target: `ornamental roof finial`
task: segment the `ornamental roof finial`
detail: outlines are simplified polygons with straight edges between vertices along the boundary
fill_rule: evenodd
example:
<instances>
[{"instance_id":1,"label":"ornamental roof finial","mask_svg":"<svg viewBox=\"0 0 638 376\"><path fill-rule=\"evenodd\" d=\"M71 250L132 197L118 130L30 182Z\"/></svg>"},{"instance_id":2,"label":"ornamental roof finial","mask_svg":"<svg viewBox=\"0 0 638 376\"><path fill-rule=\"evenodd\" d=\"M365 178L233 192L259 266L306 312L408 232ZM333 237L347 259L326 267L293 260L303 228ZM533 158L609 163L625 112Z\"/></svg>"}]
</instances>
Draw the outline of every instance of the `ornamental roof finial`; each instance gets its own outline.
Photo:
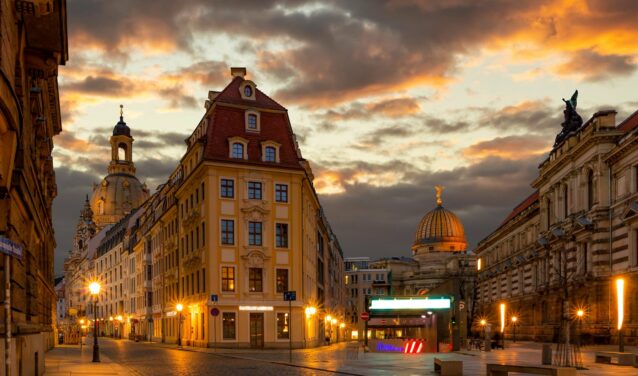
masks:
<instances>
[{"instance_id":1,"label":"ornamental roof finial","mask_svg":"<svg viewBox=\"0 0 638 376\"><path fill-rule=\"evenodd\" d=\"M123 121L123 104L120 104L120 121Z\"/></svg>"},{"instance_id":2,"label":"ornamental roof finial","mask_svg":"<svg viewBox=\"0 0 638 376\"><path fill-rule=\"evenodd\" d=\"M435 187L437 204L439 206L443 205L442 204L441 194L444 188L444 187L440 185L436 185Z\"/></svg>"}]
</instances>

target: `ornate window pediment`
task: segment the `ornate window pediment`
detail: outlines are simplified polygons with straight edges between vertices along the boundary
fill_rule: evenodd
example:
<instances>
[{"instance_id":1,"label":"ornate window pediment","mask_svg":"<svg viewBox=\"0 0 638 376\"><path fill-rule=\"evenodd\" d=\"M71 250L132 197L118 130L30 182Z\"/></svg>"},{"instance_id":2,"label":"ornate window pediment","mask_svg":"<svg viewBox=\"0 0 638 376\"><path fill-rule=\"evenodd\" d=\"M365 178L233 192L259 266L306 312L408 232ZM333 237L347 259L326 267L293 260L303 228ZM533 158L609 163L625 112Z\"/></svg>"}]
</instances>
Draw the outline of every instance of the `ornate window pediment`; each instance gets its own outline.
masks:
<instances>
[{"instance_id":1,"label":"ornate window pediment","mask_svg":"<svg viewBox=\"0 0 638 376\"><path fill-rule=\"evenodd\" d=\"M262 250L252 248L243 252L241 257L244 261L244 268L264 268L265 263L271 258L265 254Z\"/></svg>"},{"instance_id":2,"label":"ornate window pediment","mask_svg":"<svg viewBox=\"0 0 638 376\"><path fill-rule=\"evenodd\" d=\"M633 221L637 219L638 219L638 202L631 202L625 209L622 214L622 219L625 221Z\"/></svg>"},{"instance_id":3,"label":"ornate window pediment","mask_svg":"<svg viewBox=\"0 0 638 376\"><path fill-rule=\"evenodd\" d=\"M265 209L262 207L257 205L253 205L253 206L241 209L242 213L244 213L244 221L260 221L265 222L270 211Z\"/></svg>"}]
</instances>

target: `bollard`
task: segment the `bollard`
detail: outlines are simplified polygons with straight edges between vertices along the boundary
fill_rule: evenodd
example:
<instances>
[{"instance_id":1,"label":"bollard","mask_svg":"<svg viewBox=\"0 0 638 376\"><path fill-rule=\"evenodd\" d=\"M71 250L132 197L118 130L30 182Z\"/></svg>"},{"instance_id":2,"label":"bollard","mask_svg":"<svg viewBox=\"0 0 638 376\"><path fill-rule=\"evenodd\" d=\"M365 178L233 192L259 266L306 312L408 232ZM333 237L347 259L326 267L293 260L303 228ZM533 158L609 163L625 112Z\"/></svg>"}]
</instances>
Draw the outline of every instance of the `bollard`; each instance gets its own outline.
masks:
<instances>
[{"instance_id":1,"label":"bollard","mask_svg":"<svg viewBox=\"0 0 638 376\"><path fill-rule=\"evenodd\" d=\"M545 365L551 365L552 363L552 345L550 344L543 344L542 347L542 364Z\"/></svg>"}]
</instances>

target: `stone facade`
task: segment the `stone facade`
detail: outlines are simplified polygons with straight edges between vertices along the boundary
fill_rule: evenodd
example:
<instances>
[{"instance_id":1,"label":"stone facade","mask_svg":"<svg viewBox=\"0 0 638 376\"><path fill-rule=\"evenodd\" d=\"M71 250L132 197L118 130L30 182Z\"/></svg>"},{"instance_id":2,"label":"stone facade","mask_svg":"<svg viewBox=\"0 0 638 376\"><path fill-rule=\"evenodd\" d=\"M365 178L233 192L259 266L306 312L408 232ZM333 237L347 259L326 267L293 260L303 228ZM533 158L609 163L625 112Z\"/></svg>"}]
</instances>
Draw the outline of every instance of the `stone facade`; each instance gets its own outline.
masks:
<instances>
[{"instance_id":1,"label":"stone facade","mask_svg":"<svg viewBox=\"0 0 638 376\"><path fill-rule=\"evenodd\" d=\"M5 338L9 322L13 336L8 359L5 340L0 343L0 354L4 365L0 371L1 376L8 370L13 374L42 374L44 370L44 352L53 345L56 298L53 283L53 260L55 245L50 207L57 193L52 157L53 137L62 131L57 78L58 66L67 61L66 9L64 0L44 1L0 1L0 235L22 246L22 257L0 258L0 279L4 288L9 267L11 308L9 318L4 308L0 313L0 337ZM5 288L2 293L5 300Z\"/></svg>"},{"instance_id":2,"label":"stone facade","mask_svg":"<svg viewBox=\"0 0 638 376\"><path fill-rule=\"evenodd\" d=\"M539 167L539 175L531 184L537 190L513 210L497 230L481 241L475 251L481 261L477 289L480 315L495 324L498 320L497 310L500 303L506 303L508 322L513 315L517 316L517 337L543 341L558 341L570 326L571 337L586 342L618 342L616 301L614 279L624 277L626 287L624 321L626 343L638 343L638 304L631 299L638 291L638 238L637 234L638 184L638 139L633 131L638 123L638 113L617 124L614 111L603 111L595 114L586 122L555 145L549 156ZM513 328L509 323L504 331L509 336ZM584 316L579 319L575 312L583 310Z\"/></svg>"}]
</instances>

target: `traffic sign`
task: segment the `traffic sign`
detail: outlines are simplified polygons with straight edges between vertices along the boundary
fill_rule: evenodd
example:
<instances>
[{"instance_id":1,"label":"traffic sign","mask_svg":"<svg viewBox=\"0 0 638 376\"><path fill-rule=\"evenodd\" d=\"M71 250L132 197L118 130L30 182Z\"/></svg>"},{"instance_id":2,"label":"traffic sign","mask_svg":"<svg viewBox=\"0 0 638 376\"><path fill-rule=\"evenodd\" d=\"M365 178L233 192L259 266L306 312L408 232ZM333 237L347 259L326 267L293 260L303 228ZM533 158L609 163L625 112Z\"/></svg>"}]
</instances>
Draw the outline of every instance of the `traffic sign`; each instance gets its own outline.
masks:
<instances>
[{"instance_id":1,"label":"traffic sign","mask_svg":"<svg viewBox=\"0 0 638 376\"><path fill-rule=\"evenodd\" d=\"M13 256L18 258L22 258L23 252L23 247L19 244L12 241L4 236L0 235L0 252L10 256Z\"/></svg>"},{"instance_id":2,"label":"traffic sign","mask_svg":"<svg viewBox=\"0 0 638 376\"><path fill-rule=\"evenodd\" d=\"M284 301L296 301L296 291L285 291L284 294Z\"/></svg>"},{"instance_id":3,"label":"traffic sign","mask_svg":"<svg viewBox=\"0 0 638 376\"><path fill-rule=\"evenodd\" d=\"M211 297L211 301L213 302L217 302L218 300L218 295L214 294L212 294Z\"/></svg>"},{"instance_id":4,"label":"traffic sign","mask_svg":"<svg viewBox=\"0 0 638 376\"><path fill-rule=\"evenodd\" d=\"M212 316L218 316L220 312L219 309L215 307L216 308L212 308L210 312Z\"/></svg>"},{"instance_id":5,"label":"traffic sign","mask_svg":"<svg viewBox=\"0 0 638 376\"><path fill-rule=\"evenodd\" d=\"M360 316L361 320L366 321L368 321L370 317L368 312L362 312Z\"/></svg>"}]
</instances>

